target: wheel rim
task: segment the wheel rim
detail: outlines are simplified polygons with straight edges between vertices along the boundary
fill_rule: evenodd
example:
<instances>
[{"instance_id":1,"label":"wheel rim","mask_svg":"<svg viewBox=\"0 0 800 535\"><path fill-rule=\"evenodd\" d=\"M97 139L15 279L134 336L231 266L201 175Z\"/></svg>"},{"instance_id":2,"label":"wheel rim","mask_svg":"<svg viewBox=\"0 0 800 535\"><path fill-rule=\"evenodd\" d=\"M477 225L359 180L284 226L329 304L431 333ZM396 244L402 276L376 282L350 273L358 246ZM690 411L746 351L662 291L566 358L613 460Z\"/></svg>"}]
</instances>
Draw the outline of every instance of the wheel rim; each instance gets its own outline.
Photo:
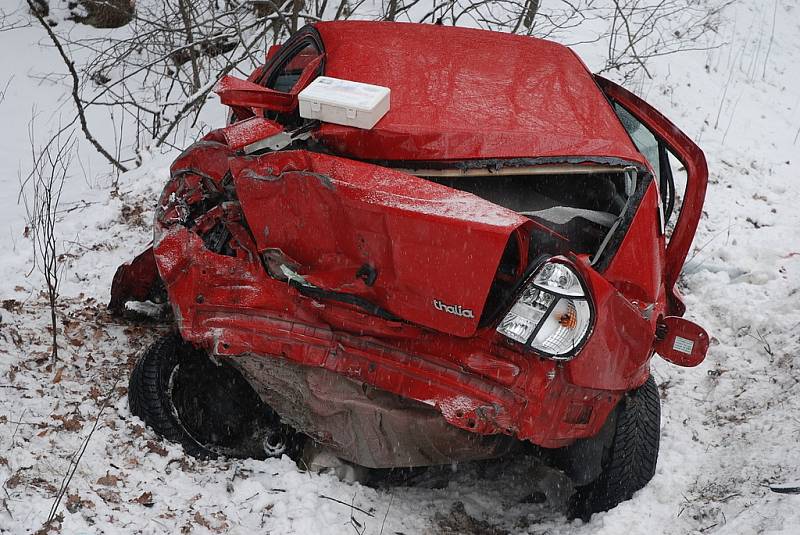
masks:
<instances>
[{"instance_id":1,"label":"wheel rim","mask_svg":"<svg viewBox=\"0 0 800 535\"><path fill-rule=\"evenodd\" d=\"M251 457L255 458L278 457L287 452L290 432L273 411L266 405L235 370L225 365L218 366L199 355L192 355L190 360L184 359L171 369L167 382L166 392L171 411L181 429L190 440L211 454L232 457Z\"/></svg>"}]
</instances>

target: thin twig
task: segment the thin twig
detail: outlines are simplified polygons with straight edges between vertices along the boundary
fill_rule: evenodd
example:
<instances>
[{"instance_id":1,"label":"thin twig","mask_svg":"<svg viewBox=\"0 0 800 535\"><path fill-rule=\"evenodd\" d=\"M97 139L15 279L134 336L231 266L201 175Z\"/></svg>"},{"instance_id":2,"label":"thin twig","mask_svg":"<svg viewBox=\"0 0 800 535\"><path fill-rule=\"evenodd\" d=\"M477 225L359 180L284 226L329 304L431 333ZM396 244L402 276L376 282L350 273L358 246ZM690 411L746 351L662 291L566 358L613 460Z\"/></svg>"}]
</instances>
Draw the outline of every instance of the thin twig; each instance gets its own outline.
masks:
<instances>
[{"instance_id":1,"label":"thin twig","mask_svg":"<svg viewBox=\"0 0 800 535\"><path fill-rule=\"evenodd\" d=\"M393 503L394 496L394 492L393 491L390 498L390 502L388 506L381 525L381 529L379 535L383 535L386 522L389 512Z\"/></svg>"},{"instance_id":2,"label":"thin twig","mask_svg":"<svg viewBox=\"0 0 800 535\"><path fill-rule=\"evenodd\" d=\"M24 418L26 411L27 413L27 409L28 408L24 409L11 436L11 446L13 449L14 440L18 431L19 428L22 423L22 419Z\"/></svg>"},{"instance_id":3,"label":"thin twig","mask_svg":"<svg viewBox=\"0 0 800 535\"><path fill-rule=\"evenodd\" d=\"M327 499L353 509L357 510L362 513L374 518L374 514L370 513L365 510L353 505L353 504L342 501L335 498L324 495L319 495L320 498Z\"/></svg>"},{"instance_id":4,"label":"thin twig","mask_svg":"<svg viewBox=\"0 0 800 535\"><path fill-rule=\"evenodd\" d=\"M117 379L112 386L108 394L105 398L95 419L92 427L89 433L70 461L70 465L63 479L55 500L51 508L47 521L48 524L54 519L61 501L66 494L70 483L77 470L80 461L85 452L90 440L97 428L99 421L113 394L120 379Z\"/></svg>"}]
</instances>

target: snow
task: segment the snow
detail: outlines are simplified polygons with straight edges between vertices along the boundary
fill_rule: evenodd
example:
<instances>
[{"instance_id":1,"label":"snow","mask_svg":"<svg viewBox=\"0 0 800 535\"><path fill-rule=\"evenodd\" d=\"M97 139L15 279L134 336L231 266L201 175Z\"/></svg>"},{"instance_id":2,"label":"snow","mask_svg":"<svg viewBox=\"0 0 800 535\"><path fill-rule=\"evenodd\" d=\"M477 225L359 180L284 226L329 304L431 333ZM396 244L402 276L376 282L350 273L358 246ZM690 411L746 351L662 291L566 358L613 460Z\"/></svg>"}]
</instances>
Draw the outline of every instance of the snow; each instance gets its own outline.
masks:
<instances>
[{"instance_id":1,"label":"snow","mask_svg":"<svg viewBox=\"0 0 800 535\"><path fill-rule=\"evenodd\" d=\"M800 1L779 0L761 3L736 2L725 9L716 32L708 31L714 48L655 58L648 66L653 78L640 77L628 86L660 109L703 147L712 173L703 219L680 284L692 319L705 326L713 338L707 361L696 369L683 369L655 359L653 369L663 395L661 452L655 479L629 501L587 523L566 520L563 511L569 487L561 476L526 459L441 468L427 473L416 486L373 488L301 471L290 460L201 462L184 456L180 447L162 441L127 411L127 377L137 355L164 327L110 318L104 307L114 269L149 242L152 209L174 153L148 156L143 166L119 177L119 195L108 195L113 177L107 164L85 143L80 143L65 193L63 220L59 228L69 254L61 295L61 361L49 370L47 311L36 271L29 275L32 254L17 193L29 165L28 122L36 109L37 139L46 139L46 130L71 117L65 78L40 76L65 71L52 48L39 45L45 36L36 26L0 33L3 67L0 89L8 84L0 109L3 120L0 148L0 243L5 251L0 266L0 533L26 533L41 529L72 459L97 423L52 525L65 533L351 533L365 528L365 533L675 533L792 534L800 532L800 495L772 493L769 484L793 484L799 480L800 394L797 354L800 349L800 176L800 90ZM602 46L587 44L576 47L589 66L602 66ZM95 119L100 139L114 139L114 126ZM548 498L542 503L525 499L539 490ZM221 122L223 113L211 110L207 120ZM68 26L74 33L92 30Z\"/></svg>"}]
</instances>

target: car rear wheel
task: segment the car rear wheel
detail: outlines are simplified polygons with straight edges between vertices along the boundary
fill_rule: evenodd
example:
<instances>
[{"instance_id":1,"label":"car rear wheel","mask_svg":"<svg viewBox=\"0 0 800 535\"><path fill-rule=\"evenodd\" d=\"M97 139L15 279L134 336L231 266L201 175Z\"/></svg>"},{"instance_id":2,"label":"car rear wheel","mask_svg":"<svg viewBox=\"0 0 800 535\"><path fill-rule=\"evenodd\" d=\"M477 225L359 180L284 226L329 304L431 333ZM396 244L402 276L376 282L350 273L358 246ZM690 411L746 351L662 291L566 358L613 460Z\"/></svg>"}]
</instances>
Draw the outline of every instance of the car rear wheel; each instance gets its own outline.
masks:
<instances>
[{"instance_id":1,"label":"car rear wheel","mask_svg":"<svg viewBox=\"0 0 800 535\"><path fill-rule=\"evenodd\" d=\"M574 518L578 517L588 520L593 513L606 511L631 498L634 493L644 487L654 477L659 448L660 426L660 396L652 374L645 384L626 395L618 409L616 416L614 437L604 452L600 476L590 484L578 487L570 505L570 516Z\"/></svg>"},{"instance_id":2,"label":"car rear wheel","mask_svg":"<svg viewBox=\"0 0 800 535\"><path fill-rule=\"evenodd\" d=\"M300 437L289 427L281 423L279 417L262 401L238 371L225 364L217 365L204 354L183 341L177 334L170 334L158 340L142 355L131 374L129 384L129 409L156 432L169 440L180 443L188 454L200 458L214 458L218 456L262 458L296 454L301 447Z\"/></svg>"}]
</instances>

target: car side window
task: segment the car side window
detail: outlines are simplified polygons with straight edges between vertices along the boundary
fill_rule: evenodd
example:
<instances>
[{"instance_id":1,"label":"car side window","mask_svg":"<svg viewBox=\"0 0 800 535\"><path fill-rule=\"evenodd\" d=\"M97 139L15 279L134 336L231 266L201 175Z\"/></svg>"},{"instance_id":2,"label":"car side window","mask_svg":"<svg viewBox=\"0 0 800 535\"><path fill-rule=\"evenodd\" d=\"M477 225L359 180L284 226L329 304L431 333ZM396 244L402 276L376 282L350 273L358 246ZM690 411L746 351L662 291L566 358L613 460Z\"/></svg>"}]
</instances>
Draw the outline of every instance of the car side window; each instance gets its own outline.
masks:
<instances>
[{"instance_id":1,"label":"car side window","mask_svg":"<svg viewBox=\"0 0 800 535\"><path fill-rule=\"evenodd\" d=\"M637 148L645 157L652 167L658 184L663 209L664 225L667 226L676 207L676 180L685 186L685 168L678 166L680 173L675 177L673 163L679 161L667 147L665 143L659 138L647 127L617 102L613 102L615 112Z\"/></svg>"},{"instance_id":2,"label":"car side window","mask_svg":"<svg viewBox=\"0 0 800 535\"><path fill-rule=\"evenodd\" d=\"M283 62L270 76L266 86L271 89L282 92L287 93L291 92L306 66L321 54L315 43L311 41L308 41L303 44L301 44L296 53L286 58Z\"/></svg>"},{"instance_id":3,"label":"car side window","mask_svg":"<svg viewBox=\"0 0 800 535\"><path fill-rule=\"evenodd\" d=\"M617 103L614 103L614 109L620 121L632 139L636 147L646 158L653 168L656 179L661 179L659 149L659 142L653 133L624 108Z\"/></svg>"}]
</instances>

